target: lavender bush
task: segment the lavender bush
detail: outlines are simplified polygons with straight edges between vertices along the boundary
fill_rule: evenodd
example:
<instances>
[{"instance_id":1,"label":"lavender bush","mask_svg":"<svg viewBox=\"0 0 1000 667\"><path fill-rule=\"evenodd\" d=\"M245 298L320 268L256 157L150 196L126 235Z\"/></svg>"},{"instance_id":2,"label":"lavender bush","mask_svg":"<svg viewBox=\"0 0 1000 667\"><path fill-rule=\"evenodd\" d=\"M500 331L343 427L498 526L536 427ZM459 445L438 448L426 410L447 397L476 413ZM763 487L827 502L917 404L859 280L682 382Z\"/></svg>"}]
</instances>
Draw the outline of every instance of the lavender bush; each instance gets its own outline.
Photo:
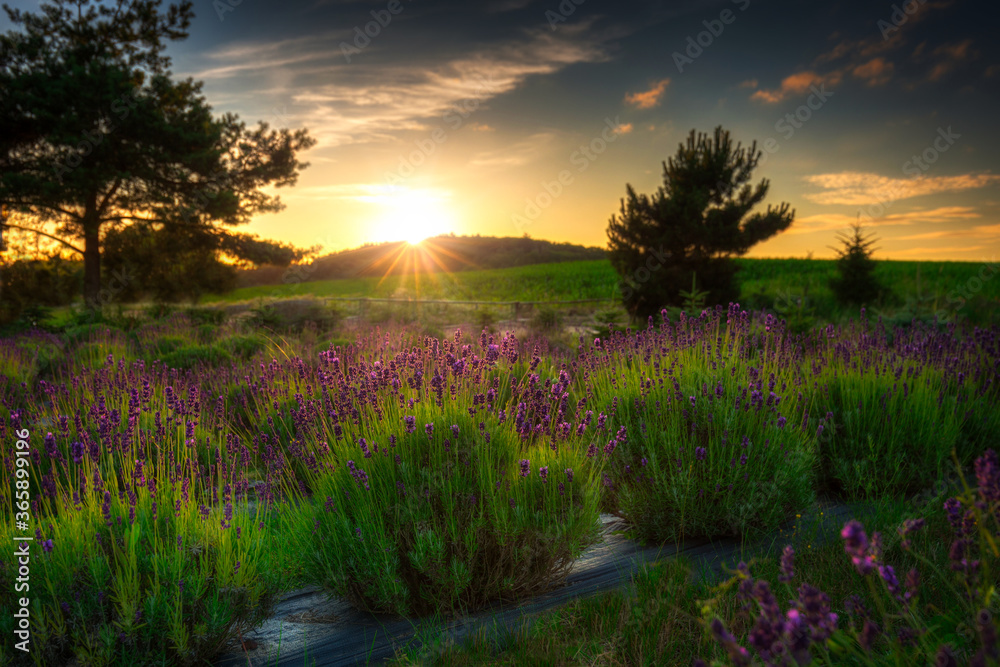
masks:
<instances>
[{"instance_id":1,"label":"lavender bush","mask_svg":"<svg viewBox=\"0 0 1000 667\"><path fill-rule=\"evenodd\" d=\"M996 434L1000 338L995 330L917 326L891 333L865 322L793 334L771 317L748 313L735 306L582 343L575 350L556 340L462 335L440 340L414 329L342 331L333 344L310 329L289 337L248 333L231 324L195 323L183 316L117 329L97 324L57 337L39 332L0 342L0 482L10 489L15 473L12 431L30 429L32 615L39 659L50 664L189 663L206 659L262 618L276 593L306 583L319 584L367 609L412 613L461 611L494 599L527 596L557 581L580 551L596 538L598 508L619 513L647 540L740 533L776 526L825 487L852 497L902 492L913 479L934 481L952 450L963 465L981 455ZM969 554L983 547L973 539L956 547L956 562L984 596L986 556ZM0 540L18 535L10 493L0 495ZM169 355L208 347L226 353L181 364ZM0 633L13 630L9 596L0 597ZM11 591L13 572L8 558L0 566L0 587ZM825 608L808 590L801 608ZM899 464L906 474L870 473Z\"/></svg>"},{"instance_id":2,"label":"lavender bush","mask_svg":"<svg viewBox=\"0 0 1000 667\"><path fill-rule=\"evenodd\" d=\"M944 502L944 510L952 530L952 542L949 552L951 588L958 607L936 611L935 605L921 603L922 595L920 568L898 573L884 558L884 539L878 532L868 536L861 523L852 519L840 531L845 551L875 605L867 606L858 595L846 600L847 619L832 611L830 597L805 581L794 588L796 580L794 549L787 545L781 558L780 590L791 599L784 611L768 581L754 580L745 564L740 563L736 580L740 600L755 611L748 636L749 649L739 643L714 613L711 602L705 608L706 631L723 647L732 665L854 664L873 665L993 665L1000 661L1000 646L997 641L1000 621L996 618L1000 528L1000 458L992 448L975 460L976 491L968 489ZM910 518L897 528L903 550L911 551L913 536L925 526L924 518ZM937 569L933 562L914 553L926 569Z\"/></svg>"}]
</instances>

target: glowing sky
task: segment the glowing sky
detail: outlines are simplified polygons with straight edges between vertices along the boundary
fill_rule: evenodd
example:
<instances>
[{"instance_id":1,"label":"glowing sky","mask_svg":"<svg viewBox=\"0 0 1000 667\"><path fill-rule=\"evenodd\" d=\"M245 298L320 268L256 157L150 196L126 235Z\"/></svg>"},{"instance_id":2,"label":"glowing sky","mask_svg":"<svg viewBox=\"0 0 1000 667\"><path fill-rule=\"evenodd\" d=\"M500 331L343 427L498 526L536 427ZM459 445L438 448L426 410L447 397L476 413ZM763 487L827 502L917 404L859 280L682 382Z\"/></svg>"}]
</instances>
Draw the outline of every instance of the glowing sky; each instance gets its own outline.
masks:
<instances>
[{"instance_id":1,"label":"glowing sky","mask_svg":"<svg viewBox=\"0 0 1000 667\"><path fill-rule=\"evenodd\" d=\"M204 93L215 110L287 127L307 127L320 143L304 156L311 164L295 188L280 191L287 210L256 219L247 230L302 245L337 250L373 241L415 239L438 232L531 237L604 246L608 217L617 210L627 182L648 193L661 182L661 165L693 127L707 132L720 123L746 144L755 139L768 153L759 174L772 180L769 202L789 201L798 214L791 230L753 249L751 256L830 256L835 234L862 214L881 238L881 257L985 260L1000 252L1000 174L994 174L1000 143L996 122L1000 91L1000 49L993 24L971 3L914 0L904 3L852 2L614 2L598 0L375 1L325 0L268 2L196 0L191 37L170 47L174 74L205 81ZM31 10L36 2L11 2Z\"/></svg>"}]
</instances>

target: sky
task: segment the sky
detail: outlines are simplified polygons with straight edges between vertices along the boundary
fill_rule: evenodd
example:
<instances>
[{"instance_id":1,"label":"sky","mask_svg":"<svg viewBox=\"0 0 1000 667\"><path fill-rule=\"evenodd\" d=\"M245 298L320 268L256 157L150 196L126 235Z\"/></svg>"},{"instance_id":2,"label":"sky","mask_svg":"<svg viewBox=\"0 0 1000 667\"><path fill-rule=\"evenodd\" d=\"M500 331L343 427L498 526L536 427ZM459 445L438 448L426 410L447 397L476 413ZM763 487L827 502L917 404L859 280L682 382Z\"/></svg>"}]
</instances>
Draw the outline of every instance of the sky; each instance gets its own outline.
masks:
<instances>
[{"instance_id":1,"label":"sky","mask_svg":"<svg viewBox=\"0 0 1000 667\"><path fill-rule=\"evenodd\" d=\"M319 142L302 156L310 164L294 187L279 189L285 211L258 216L245 231L330 252L372 242L418 239L438 233L520 236L604 246L607 226L629 184L646 194L662 185L662 166L692 129L709 133L720 124L745 145L755 142L764 152L756 178L770 179L769 204L787 202L797 211L791 228L750 250L749 257L833 257L837 234L859 219L880 237L878 258L989 261L1000 251L1000 135L995 122L1000 95L1000 44L981 4L943 0L896 2L767 2L760 0L645 2L594 0L383 0L367 2L356 0L197 0L189 38L169 45L175 76L204 81L204 94L216 113L234 112L251 125L262 119L275 127L306 128ZM8 3L31 11L37 1Z\"/></svg>"}]
</instances>

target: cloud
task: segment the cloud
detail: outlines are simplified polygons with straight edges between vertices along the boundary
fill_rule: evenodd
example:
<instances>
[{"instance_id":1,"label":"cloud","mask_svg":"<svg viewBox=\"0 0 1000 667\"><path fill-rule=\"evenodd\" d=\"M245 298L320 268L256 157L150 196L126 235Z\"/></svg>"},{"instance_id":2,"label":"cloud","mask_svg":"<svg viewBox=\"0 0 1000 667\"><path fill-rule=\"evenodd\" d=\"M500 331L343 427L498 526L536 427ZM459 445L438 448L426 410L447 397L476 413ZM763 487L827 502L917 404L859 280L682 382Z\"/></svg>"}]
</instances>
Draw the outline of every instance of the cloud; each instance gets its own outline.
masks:
<instances>
[{"instance_id":1,"label":"cloud","mask_svg":"<svg viewBox=\"0 0 1000 667\"><path fill-rule=\"evenodd\" d=\"M648 109L653 108L659 105L670 81L669 77L659 81L648 90L634 93L626 94L624 101L628 104L640 109Z\"/></svg>"},{"instance_id":2,"label":"cloud","mask_svg":"<svg viewBox=\"0 0 1000 667\"><path fill-rule=\"evenodd\" d=\"M742 82L737 86L740 88L749 88L756 89L759 84L758 79L752 78Z\"/></svg>"},{"instance_id":3,"label":"cloud","mask_svg":"<svg viewBox=\"0 0 1000 667\"><path fill-rule=\"evenodd\" d=\"M928 80L934 82L939 81L963 63L972 59L975 55L971 48L972 40L967 38L964 42L953 44L948 44L937 47L931 54L938 60L927 76Z\"/></svg>"},{"instance_id":4,"label":"cloud","mask_svg":"<svg viewBox=\"0 0 1000 667\"><path fill-rule=\"evenodd\" d=\"M949 192L956 192L985 187L1000 182L1000 175L987 174L965 174L953 176L923 176L907 178L893 178L872 173L856 172L843 172L805 176L803 180L826 190L819 193L806 193L805 198L818 204L832 205L864 206L901 200L919 196Z\"/></svg>"},{"instance_id":5,"label":"cloud","mask_svg":"<svg viewBox=\"0 0 1000 667\"><path fill-rule=\"evenodd\" d=\"M487 124L475 122L468 124L469 129L478 132L491 132L495 131L495 128Z\"/></svg>"},{"instance_id":6,"label":"cloud","mask_svg":"<svg viewBox=\"0 0 1000 667\"><path fill-rule=\"evenodd\" d=\"M785 78L778 89L770 90L761 89L756 91L751 95L750 99L772 104L780 102L793 95L798 95L808 91L811 87L825 84L835 85L841 81L841 75L838 71L824 76L810 70L796 73Z\"/></svg>"},{"instance_id":7,"label":"cloud","mask_svg":"<svg viewBox=\"0 0 1000 667\"><path fill-rule=\"evenodd\" d=\"M981 245L973 246L953 246L941 247L937 246L927 247L919 247L893 251L893 256L905 256L918 255L925 258L943 257L948 255L948 253L963 253L983 249Z\"/></svg>"},{"instance_id":8,"label":"cloud","mask_svg":"<svg viewBox=\"0 0 1000 667\"><path fill-rule=\"evenodd\" d=\"M446 127L445 119L450 114L465 118L485 108L491 99L517 89L528 77L554 73L572 64L608 60L602 43L616 35L594 35L589 21L581 21L552 32L539 28L523 31L519 37L483 46L458 55L397 58L387 62L374 50L384 45L376 42L348 64L339 48L339 37L332 41L329 35L266 43L246 43L221 49L208 56L213 65L191 76L198 78L230 79L230 86L246 91L262 88L286 95L299 111L297 116L309 119L310 133L318 139L320 148L355 143L401 141L400 133L417 131L428 132L436 127ZM245 108L260 103L250 92L238 101Z\"/></svg>"},{"instance_id":9,"label":"cloud","mask_svg":"<svg viewBox=\"0 0 1000 667\"><path fill-rule=\"evenodd\" d=\"M383 183L345 183L319 186L296 187L294 192L282 195L284 199L333 200L349 200L367 203L385 203L403 195L418 195L422 198L440 200L451 198L451 191L438 188L403 188Z\"/></svg>"},{"instance_id":10,"label":"cloud","mask_svg":"<svg viewBox=\"0 0 1000 667\"><path fill-rule=\"evenodd\" d=\"M992 225L981 225L970 228L962 229L953 229L934 231L899 237L898 240L933 240L947 238L975 238L985 240L994 240L1000 236L1000 224Z\"/></svg>"},{"instance_id":11,"label":"cloud","mask_svg":"<svg viewBox=\"0 0 1000 667\"><path fill-rule=\"evenodd\" d=\"M878 218L874 223L877 227L890 226L906 226L918 224L930 224L953 223L980 218L981 216L974 208L965 206L954 206L929 209L915 209L904 212L897 212ZM795 219L787 234L798 234L844 230L858 221L858 217L854 215L831 213L823 213Z\"/></svg>"},{"instance_id":12,"label":"cloud","mask_svg":"<svg viewBox=\"0 0 1000 667\"><path fill-rule=\"evenodd\" d=\"M779 102L798 92L803 92L802 83L808 80L812 83L825 83L832 86L839 84L849 73L864 81L869 87L887 84L896 68L889 58L889 54L904 47L907 42L904 33L938 9L946 8L954 4L954 0L921 0L915 13L908 15L906 21L883 32L879 30L858 39L841 39L832 47L815 58L809 70L793 74L783 80L779 88L772 90L757 90L750 98L770 104ZM941 67L952 67L958 60L953 49L938 54L945 59ZM919 46L917 51L905 59L909 63L915 62L920 53Z\"/></svg>"},{"instance_id":13,"label":"cloud","mask_svg":"<svg viewBox=\"0 0 1000 667\"><path fill-rule=\"evenodd\" d=\"M556 136L554 133L547 133L543 132L532 135L522 141L507 145L500 149L479 153L470 160L469 165L477 167L513 167L522 166L533 162L543 155Z\"/></svg>"},{"instance_id":14,"label":"cloud","mask_svg":"<svg viewBox=\"0 0 1000 667\"><path fill-rule=\"evenodd\" d=\"M851 73L856 77L864 80L869 87L879 86L888 83L894 70L894 65L881 57L877 57L861 65L856 66Z\"/></svg>"},{"instance_id":15,"label":"cloud","mask_svg":"<svg viewBox=\"0 0 1000 667\"><path fill-rule=\"evenodd\" d=\"M622 135L628 134L632 132L634 128L632 123L623 123L625 124L620 124L614 128L613 128L612 132L615 134ZM650 125L650 129L654 128Z\"/></svg>"}]
</instances>

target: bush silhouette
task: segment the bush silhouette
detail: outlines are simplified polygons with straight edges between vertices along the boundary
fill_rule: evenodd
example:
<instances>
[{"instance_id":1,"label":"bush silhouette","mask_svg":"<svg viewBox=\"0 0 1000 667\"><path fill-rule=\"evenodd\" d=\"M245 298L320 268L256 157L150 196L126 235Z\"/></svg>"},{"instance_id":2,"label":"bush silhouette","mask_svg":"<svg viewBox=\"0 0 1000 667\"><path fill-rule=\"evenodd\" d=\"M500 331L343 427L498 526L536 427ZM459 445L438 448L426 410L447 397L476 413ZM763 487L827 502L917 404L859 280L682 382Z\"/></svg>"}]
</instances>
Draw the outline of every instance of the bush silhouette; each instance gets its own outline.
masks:
<instances>
[{"instance_id":1,"label":"bush silhouette","mask_svg":"<svg viewBox=\"0 0 1000 667\"><path fill-rule=\"evenodd\" d=\"M681 291L690 289L695 272L699 287L707 293L706 306L737 300L738 286L735 281L736 265L732 258L743 255L754 245L788 228L795 215L786 202L762 212L751 212L767 195L770 183L764 178L754 187L749 182L762 154L753 142L748 149L733 143L728 132L718 126L712 136L692 130L686 143L680 144L676 155L664 164L663 184L653 196L639 195L629 184L618 215L612 216L608 228L610 260L622 278L622 294L625 307L635 317L645 318L656 313L665 306L681 306L684 300Z\"/></svg>"},{"instance_id":2,"label":"bush silhouette","mask_svg":"<svg viewBox=\"0 0 1000 667\"><path fill-rule=\"evenodd\" d=\"M830 287L837 301L842 305L866 305L875 302L885 290L874 274L878 263L871 258L875 250L874 245L878 239L871 233L864 233L860 223L855 223L848 232L840 232L837 237L843 247L834 249L838 254L836 265L837 275L830 281Z\"/></svg>"}]
</instances>

